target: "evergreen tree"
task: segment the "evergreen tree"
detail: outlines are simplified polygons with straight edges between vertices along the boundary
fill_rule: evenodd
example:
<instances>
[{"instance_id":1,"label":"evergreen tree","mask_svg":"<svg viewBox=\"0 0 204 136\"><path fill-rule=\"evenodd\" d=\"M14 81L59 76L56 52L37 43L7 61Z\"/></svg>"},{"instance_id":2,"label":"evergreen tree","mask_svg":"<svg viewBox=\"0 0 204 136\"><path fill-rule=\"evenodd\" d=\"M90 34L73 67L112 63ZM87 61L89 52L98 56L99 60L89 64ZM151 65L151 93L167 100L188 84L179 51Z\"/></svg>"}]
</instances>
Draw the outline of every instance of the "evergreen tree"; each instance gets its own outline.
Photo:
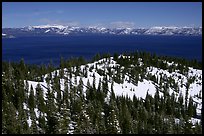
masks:
<instances>
[{"instance_id":1,"label":"evergreen tree","mask_svg":"<svg viewBox=\"0 0 204 136\"><path fill-rule=\"evenodd\" d=\"M36 102L37 108L38 108L40 112L44 113L45 111L45 104L44 99L43 90L40 85L39 82L36 87Z\"/></svg>"},{"instance_id":2,"label":"evergreen tree","mask_svg":"<svg viewBox=\"0 0 204 136\"><path fill-rule=\"evenodd\" d=\"M46 128L46 123L44 114L40 114L38 120L39 124L38 122L39 134L45 134Z\"/></svg>"},{"instance_id":3,"label":"evergreen tree","mask_svg":"<svg viewBox=\"0 0 204 136\"><path fill-rule=\"evenodd\" d=\"M150 111L150 97L148 93L148 90L145 98L145 107L148 112Z\"/></svg>"},{"instance_id":4,"label":"evergreen tree","mask_svg":"<svg viewBox=\"0 0 204 136\"><path fill-rule=\"evenodd\" d=\"M166 102L166 111L167 115L172 115L173 113L173 109L172 108L170 96L168 94Z\"/></svg>"},{"instance_id":5,"label":"evergreen tree","mask_svg":"<svg viewBox=\"0 0 204 136\"><path fill-rule=\"evenodd\" d=\"M51 114L47 116L47 126L46 133L49 134L58 134L59 133L58 130L59 132L58 124L59 126L58 119L58 113L56 112L52 112Z\"/></svg>"},{"instance_id":6,"label":"evergreen tree","mask_svg":"<svg viewBox=\"0 0 204 136\"><path fill-rule=\"evenodd\" d=\"M132 127L131 129L132 123L131 125L132 121L131 114L130 113L126 104L126 103L123 102L122 105L122 113L121 113L123 116L122 123L121 121L121 126L122 134L130 134L132 131Z\"/></svg>"},{"instance_id":7,"label":"evergreen tree","mask_svg":"<svg viewBox=\"0 0 204 136\"><path fill-rule=\"evenodd\" d=\"M183 98L183 97L182 93L180 93L178 98L179 106L179 111L178 111L181 116L184 117L185 116L184 113Z\"/></svg>"},{"instance_id":8,"label":"evergreen tree","mask_svg":"<svg viewBox=\"0 0 204 136\"><path fill-rule=\"evenodd\" d=\"M28 134L29 132L29 127L27 122L27 118L28 118L25 110L21 108L20 108L18 113L18 117L17 120L18 118L17 130L19 134Z\"/></svg>"},{"instance_id":9,"label":"evergreen tree","mask_svg":"<svg viewBox=\"0 0 204 136\"><path fill-rule=\"evenodd\" d=\"M77 89L78 94L81 100L83 101L85 98L84 98L83 85L84 85L83 82L82 78L80 78L79 83Z\"/></svg>"},{"instance_id":10,"label":"evergreen tree","mask_svg":"<svg viewBox=\"0 0 204 136\"><path fill-rule=\"evenodd\" d=\"M35 101L34 92L33 87L31 84L30 91L30 92L28 100L28 105L31 111L31 108L33 110L34 109L36 104Z\"/></svg>"},{"instance_id":11,"label":"evergreen tree","mask_svg":"<svg viewBox=\"0 0 204 136\"><path fill-rule=\"evenodd\" d=\"M155 102L155 112L158 112L160 103L159 91L157 87L156 90L156 92L154 96Z\"/></svg>"},{"instance_id":12,"label":"evergreen tree","mask_svg":"<svg viewBox=\"0 0 204 136\"><path fill-rule=\"evenodd\" d=\"M70 111L67 107L66 103L64 102L61 108L61 113L59 121L59 133L62 134L68 134L70 130L71 130L69 125L71 120L70 115L71 117Z\"/></svg>"},{"instance_id":13,"label":"evergreen tree","mask_svg":"<svg viewBox=\"0 0 204 136\"><path fill-rule=\"evenodd\" d=\"M36 115L34 111L32 110L30 110L31 123L30 130L31 134L38 134L37 121Z\"/></svg>"},{"instance_id":14,"label":"evergreen tree","mask_svg":"<svg viewBox=\"0 0 204 136\"><path fill-rule=\"evenodd\" d=\"M119 123L117 112L118 112L114 97L111 97L110 102L109 101L110 105L109 114L107 115L109 115L107 119L108 124L107 129L107 133L110 134L114 134L121 133L121 129ZM113 94L111 95L114 95L114 91Z\"/></svg>"},{"instance_id":15,"label":"evergreen tree","mask_svg":"<svg viewBox=\"0 0 204 136\"><path fill-rule=\"evenodd\" d=\"M192 117L194 113L193 108L193 100L191 96L190 95L188 106L187 113L188 117Z\"/></svg>"},{"instance_id":16,"label":"evergreen tree","mask_svg":"<svg viewBox=\"0 0 204 136\"><path fill-rule=\"evenodd\" d=\"M14 105L10 102L7 103L7 107L8 108L4 109L3 114L3 116L5 120L2 121L5 121L4 126L5 124L4 128L4 132L7 134L17 134L17 130L16 125L18 124L17 117L17 113L16 115L17 111L15 107L14 106Z\"/></svg>"},{"instance_id":17,"label":"evergreen tree","mask_svg":"<svg viewBox=\"0 0 204 136\"><path fill-rule=\"evenodd\" d=\"M93 131L91 127L92 127L91 124L90 118L88 114L87 115L86 107L85 103L82 103L81 109L82 108L79 113L79 120L78 118L77 122L78 120L77 125L78 123L77 127L78 125L77 129L77 133L84 134L89 134L93 133Z\"/></svg>"}]
</instances>

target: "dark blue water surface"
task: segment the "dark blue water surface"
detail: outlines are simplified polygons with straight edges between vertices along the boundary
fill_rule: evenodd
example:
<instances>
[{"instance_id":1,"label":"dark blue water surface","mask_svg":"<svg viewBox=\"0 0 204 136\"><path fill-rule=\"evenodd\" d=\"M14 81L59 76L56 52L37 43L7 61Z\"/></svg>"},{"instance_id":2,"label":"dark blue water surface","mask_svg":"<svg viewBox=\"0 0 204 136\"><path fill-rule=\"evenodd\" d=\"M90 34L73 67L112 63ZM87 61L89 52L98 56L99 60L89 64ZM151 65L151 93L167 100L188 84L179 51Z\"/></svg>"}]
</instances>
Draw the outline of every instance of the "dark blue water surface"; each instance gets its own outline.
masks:
<instances>
[{"instance_id":1,"label":"dark blue water surface","mask_svg":"<svg viewBox=\"0 0 204 136\"><path fill-rule=\"evenodd\" d=\"M127 52L132 52L137 50L141 51L145 51L158 54L159 55L174 56L191 60L192 59L197 59L198 61L202 61L202 36L113 36L102 35L98 36L77 36L55 37L24 37L8 39L2 39L2 59L9 61L18 61L22 58L24 58L25 63L36 64L48 64L52 60L54 64L58 64L61 56L66 59L72 57L77 57L82 56L88 60L92 58L96 53L108 53L112 54L116 52L118 53Z\"/></svg>"}]
</instances>

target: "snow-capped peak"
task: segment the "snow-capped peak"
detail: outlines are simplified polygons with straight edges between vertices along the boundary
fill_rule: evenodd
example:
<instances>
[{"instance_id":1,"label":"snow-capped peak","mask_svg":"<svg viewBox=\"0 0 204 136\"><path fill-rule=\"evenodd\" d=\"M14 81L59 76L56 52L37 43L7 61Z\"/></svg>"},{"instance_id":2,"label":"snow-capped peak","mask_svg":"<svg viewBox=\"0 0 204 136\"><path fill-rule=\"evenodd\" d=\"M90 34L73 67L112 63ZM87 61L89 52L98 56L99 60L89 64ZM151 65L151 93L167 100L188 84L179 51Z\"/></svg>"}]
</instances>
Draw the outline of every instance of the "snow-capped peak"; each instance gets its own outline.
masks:
<instances>
[{"instance_id":1,"label":"snow-capped peak","mask_svg":"<svg viewBox=\"0 0 204 136\"><path fill-rule=\"evenodd\" d=\"M150 29L162 29L164 27L157 26L153 26L155 27L151 27Z\"/></svg>"},{"instance_id":2,"label":"snow-capped peak","mask_svg":"<svg viewBox=\"0 0 204 136\"><path fill-rule=\"evenodd\" d=\"M149 28L151 29L178 29L178 27L174 26L156 26L154 27Z\"/></svg>"},{"instance_id":3,"label":"snow-capped peak","mask_svg":"<svg viewBox=\"0 0 204 136\"><path fill-rule=\"evenodd\" d=\"M55 28L62 29L67 28L65 26L61 25L55 25L57 24L51 25L48 24L46 25L33 26L33 28Z\"/></svg>"}]
</instances>

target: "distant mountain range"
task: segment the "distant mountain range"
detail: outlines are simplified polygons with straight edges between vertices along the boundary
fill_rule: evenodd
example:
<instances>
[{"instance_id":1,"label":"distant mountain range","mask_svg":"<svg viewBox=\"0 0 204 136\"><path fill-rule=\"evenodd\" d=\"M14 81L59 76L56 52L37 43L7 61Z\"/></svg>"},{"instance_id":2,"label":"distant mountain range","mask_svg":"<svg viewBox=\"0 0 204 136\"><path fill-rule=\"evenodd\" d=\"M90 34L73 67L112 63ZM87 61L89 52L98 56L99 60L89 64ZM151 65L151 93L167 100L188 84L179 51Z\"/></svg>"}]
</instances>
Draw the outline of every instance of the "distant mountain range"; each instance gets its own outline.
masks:
<instances>
[{"instance_id":1,"label":"distant mountain range","mask_svg":"<svg viewBox=\"0 0 204 136\"><path fill-rule=\"evenodd\" d=\"M166 26L161 27L141 28L111 28L113 29L102 27L78 27L58 25L41 25L39 26L31 26L20 28L2 28L2 37L6 37L11 38L15 37L28 36L50 36L65 35L63 36L69 35L73 35L102 34L121 35L176 35L187 36L194 35L192 36L202 35L202 27L164 27Z\"/></svg>"}]
</instances>

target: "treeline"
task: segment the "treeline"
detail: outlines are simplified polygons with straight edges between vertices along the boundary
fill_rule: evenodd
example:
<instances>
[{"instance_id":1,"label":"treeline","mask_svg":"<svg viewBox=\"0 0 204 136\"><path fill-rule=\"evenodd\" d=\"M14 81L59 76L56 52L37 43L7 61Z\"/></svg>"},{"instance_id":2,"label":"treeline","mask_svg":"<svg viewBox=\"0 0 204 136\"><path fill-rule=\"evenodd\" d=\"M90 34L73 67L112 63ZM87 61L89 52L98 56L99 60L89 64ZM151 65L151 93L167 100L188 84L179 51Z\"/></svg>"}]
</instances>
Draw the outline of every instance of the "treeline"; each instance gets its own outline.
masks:
<instances>
[{"instance_id":1,"label":"treeline","mask_svg":"<svg viewBox=\"0 0 204 136\"><path fill-rule=\"evenodd\" d=\"M180 65L173 65L172 69L186 72L181 68L186 68L186 66L193 66L195 62L195 67L199 68L203 65L197 62L182 61L166 57L160 57L141 52L136 52L132 54L122 54L129 57L120 57L115 53L114 58L120 66L116 66L108 70L108 73L99 70L97 66L93 67L104 77L99 82L98 88L96 86L95 79L91 82L83 83L82 78L86 75L85 72L94 68L89 68L83 70L79 69L80 65L89 63L81 57L65 60L61 58L59 67L57 68L50 64L48 66L26 65L22 59L19 63L7 62L2 62L2 134L65 134L70 133L79 134L83 133L96 134L114 134L118 133L125 134L184 134L202 134L202 118L200 123L193 124L188 120L192 117L197 117L196 110L197 105L193 103L191 96L184 104L182 93L176 98L175 93L169 94L167 84L162 84L165 79L158 81L159 86L154 96L152 96L147 93L145 99L134 96L132 100L126 96L116 96L114 92L118 90L113 90L114 82L120 83L124 82L124 75L127 74L131 75L130 82L137 84L137 80L143 80L143 78L150 78L157 81L152 75L146 76L146 66L153 66L169 70L170 68L159 60L165 60L169 62L172 61ZM47 88L39 84L34 89L31 85L30 89L27 81L24 84L24 80L43 81L44 74L48 74L46 79ZM106 54L101 57L98 53L92 60L93 62L102 58L107 58L103 61L109 61L110 54ZM81 76L79 83L75 86L71 79L76 79L76 76ZM112 76L111 85L111 89L109 89L107 75ZM55 69L60 69L59 74L51 74ZM64 79L63 90L60 85L60 79ZM138 60L141 57L143 65L139 65ZM63 68L68 68L68 73L63 72ZM116 73L113 77L113 68ZM31 125L28 124L27 120L29 120ZM158 95L162 92L163 96ZM75 66L75 69L70 68ZM47 90L45 93L43 90Z\"/></svg>"}]
</instances>

